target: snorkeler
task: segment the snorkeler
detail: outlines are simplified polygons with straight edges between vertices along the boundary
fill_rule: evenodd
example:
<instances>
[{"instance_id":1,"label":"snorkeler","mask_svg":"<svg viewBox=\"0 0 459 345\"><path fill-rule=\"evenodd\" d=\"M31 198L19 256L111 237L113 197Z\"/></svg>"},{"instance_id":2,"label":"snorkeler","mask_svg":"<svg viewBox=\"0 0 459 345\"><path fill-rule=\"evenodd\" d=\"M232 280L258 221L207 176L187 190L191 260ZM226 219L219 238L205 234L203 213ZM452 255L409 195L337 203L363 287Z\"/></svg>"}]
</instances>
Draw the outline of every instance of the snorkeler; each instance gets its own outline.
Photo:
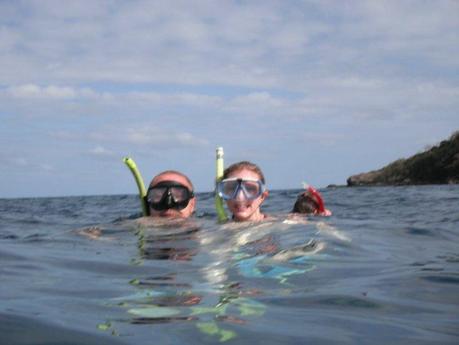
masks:
<instances>
[{"instance_id":1,"label":"snorkeler","mask_svg":"<svg viewBox=\"0 0 459 345\"><path fill-rule=\"evenodd\" d=\"M310 186L305 184L304 186L306 191L298 195L297 199L291 212L296 213L316 215L325 216L331 216L332 212L325 208L323 199L321 195L317 190Z\"/></svg>"},{"instance_id":2,"label":"snorkeler","mask_svg":"<svg viewBox=\"0 0 459 345\"><path fill-rule=\"evenodd\" d=\"M217 185L217 192L220 197L226 201L229 210L231 211L233 220L239 222L247 221L258 222L264 220L267 216L261 212L260 207L269 193L265 186L265 181L264 176L260 168L256 165L247 161L241 161L230 166L224 171L223 178Z\"/></svg>"},{"instance_id":3,"label":"snorkeler","mask_svg":"<svg viewBox=\"0 0 459 345\"><path fill-rule=\"evenodd\" d=\"M193 190L193 184L187 176L177 171L172 170L168 170L160 173L153 178L144 198L141 199L143 203L145 199L145 207L147 208L149 217L143 217L135 219L136 230L140 224L142 228L160 226L167 223L175 222L181 226L186 225L190 225L190 223L182 223L192 215L195 209L196 199ZM81 229L77 229L76 232L89 238L94 240L102 237L104 231L104 226L92 226ZM109 237L103 237L105 239L114 239ZM143 248L143 245L138 246Z\"/></svg>"},{"instance_id":4,"label":"snorkeler","mask_svg":"<svg viewBox=\"0 0 459 345\"><path fill-rule=\"evenodd\" d=\"M193 214L195 207L196 199L193 190L193 185L189 178L185 175L177 171L172 170L168 170L162 172L154 177L151 182L147 192L146 199L150 212L150 216L155 217L180 218L188 218Z\"/></svg>"}]
</instances>

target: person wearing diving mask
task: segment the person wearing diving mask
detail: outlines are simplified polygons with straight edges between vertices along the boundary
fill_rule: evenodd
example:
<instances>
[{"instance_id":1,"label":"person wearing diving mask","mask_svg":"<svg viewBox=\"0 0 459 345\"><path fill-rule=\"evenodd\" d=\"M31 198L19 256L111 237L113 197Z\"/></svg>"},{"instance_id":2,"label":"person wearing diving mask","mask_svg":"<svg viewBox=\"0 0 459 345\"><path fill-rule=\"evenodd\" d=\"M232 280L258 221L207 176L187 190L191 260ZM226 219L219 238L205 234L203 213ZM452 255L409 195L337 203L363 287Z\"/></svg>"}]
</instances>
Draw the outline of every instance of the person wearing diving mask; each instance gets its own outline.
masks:
<instances>
[{"instance_id":1,"label":"person wearing diving mask","mask_svg":"<svg viewBox=\"0 0 459 345\"><path fill-rule=\"evenodd\" d=\"M191 216L195 208L196 199L193 190L193 186L189 178L180 172L172 170L168 170L160 173L153 178L150 184L146 197L147 203L152 217L183 218L187 218Z\"/></svg>"},{"instance_id":2,"label":"person wearing diving mask","mask_svg":"<svg viewBox=\"0 0 459 345\"><path fill-rule=\"evenodd\" d=\"M223 175L223 179L217 184L217 192L220 197L226 201L228 208L232 214L232 219L237 222L246 222L244 221L259 222L269 218L261 210L261 206L270 193L266 190L264 176L261 170L256 164L246 161L242 161L233 164L226 168Z\"/></svg>"}]
</instances>

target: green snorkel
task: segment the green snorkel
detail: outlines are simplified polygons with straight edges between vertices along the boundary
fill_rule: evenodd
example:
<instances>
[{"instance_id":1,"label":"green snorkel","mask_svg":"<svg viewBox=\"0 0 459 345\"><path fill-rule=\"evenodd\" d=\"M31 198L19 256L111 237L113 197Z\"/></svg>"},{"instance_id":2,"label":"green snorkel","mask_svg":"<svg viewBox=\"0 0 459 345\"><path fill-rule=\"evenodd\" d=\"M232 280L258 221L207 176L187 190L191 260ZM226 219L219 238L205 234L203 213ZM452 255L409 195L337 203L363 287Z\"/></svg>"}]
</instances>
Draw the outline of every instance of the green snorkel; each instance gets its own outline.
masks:
<instances>
[{"instance_id":1,"label":"green snorkel","mask_svg":"<svg viewBox=\"0 0 459 345\"><path fill-rule=\"evenodd\" d=\"M216 150L216 184L221 181L223 177L224 169L224 163L223 158L224 154L223 149L222 147L218 147ZM223 202L222 198L218 195L217 191L217 187L216 189L215 196L215 205L219 223L224 222L228 220L223 204Z\"/></svg>"},{"instance_id":2,"label":"green snorkel","mask_svg":"<svg viewBox=\"0 0 459 345\"><path fill-rule=\"evenodd\" d=\"M149 209L146 200L146 194L147 194L144 183L143 179L133 159L129 157L124 157L123 161L127 166L130 170L134 177L138 188L141 205L143 216L148 216L149 214Z\"/></svg>"}]
</instances>

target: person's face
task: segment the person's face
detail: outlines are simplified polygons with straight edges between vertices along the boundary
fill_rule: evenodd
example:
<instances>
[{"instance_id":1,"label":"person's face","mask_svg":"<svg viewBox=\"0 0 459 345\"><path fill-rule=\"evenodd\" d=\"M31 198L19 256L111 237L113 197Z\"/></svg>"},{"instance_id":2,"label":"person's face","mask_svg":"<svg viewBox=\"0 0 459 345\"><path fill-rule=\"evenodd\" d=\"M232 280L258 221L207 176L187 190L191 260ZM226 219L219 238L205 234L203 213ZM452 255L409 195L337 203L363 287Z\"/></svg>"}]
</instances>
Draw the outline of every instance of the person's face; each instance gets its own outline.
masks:
<instances>
[{"instance_id":1,"label":"person's face","mask_svg":"<svg viewBox=\"0 0 459 345\"><path fill-rule=\"evenodd\" d=\"M234 220L239 221L259 221L263 216L260 211L260 207L263 202L268 195L268 191L264 191L258 198L251 200L247 200L242 190L239 190L235 198L233 199L227 200L227 205L229 209L233 214ZM256 173L250 170L244 168L230 174L227 178L253 179L258 180L260 179L260 176Z\"/></svg>"},{"instance_id":2,"label":"person's face","mask_svg":"<svg viewBox=\"0 0 459 345\"><path fill-rule=\"evenodd\" d=\"M193 211L194 213L196 199L194 197L189 200L188 205L184 208L180 210L172 209L168 209L159 211L154 209L150 207L150 216L155 217L180 218L186 218L192 215ZM179 175L172 173L165 173L154 178L150 185L150 186L154 186L164 181L173 181L181 184L186 187L191 191L192 187L185 178Z\"/></svg>"}]
</instances>

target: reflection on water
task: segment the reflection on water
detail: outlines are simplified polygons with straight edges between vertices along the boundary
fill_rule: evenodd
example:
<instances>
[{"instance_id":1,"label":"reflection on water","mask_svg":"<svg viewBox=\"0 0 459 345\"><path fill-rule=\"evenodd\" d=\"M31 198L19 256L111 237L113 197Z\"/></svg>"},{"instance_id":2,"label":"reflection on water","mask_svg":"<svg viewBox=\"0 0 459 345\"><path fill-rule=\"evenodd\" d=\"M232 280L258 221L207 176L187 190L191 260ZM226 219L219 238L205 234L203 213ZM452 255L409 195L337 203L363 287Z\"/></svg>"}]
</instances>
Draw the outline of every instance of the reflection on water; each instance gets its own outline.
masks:
<instances>
[{"instance_id":1,"label":"reflection on water","mask_svg":"<svg viewBox=\"0 0 459 345\"><path fill-rule=\"evenodd\" d=\"M138 245L140 253L140 258L148 260L161 260L184 261L189 261L197 252L199 243L197 242L198 238L197 234L199 230L198 226L189 222L180 222L172 221L171 224L166 223L156 227L149 227L141 226L137 233L139 240Z\"/></svg>"},{"instance_id":2,"label":"reflection on water","mask_svg":"<svg viewBox=\"0 0 459 345\"><path fill-rule=\"evenodd\" d=\"M288 280L291 276L304 274L316 266L308 261L308 257L316 255L325 248L324 241L312 239L311 236L319 232L319 227L303 218L298 221L291 220L284 223L285 215L281 218L259 224L243 224L229 223L219 228L212 222L189 220L172 221L145 219L136 222L138 243L138 257L131 260L139 265L152 266L152 271L158 266L167 267L169 273L160 275L137 276L129 282L137 291L133 294L123 297L118 297L112 300L130 315L124 322L132 324L149 324L187 322L192 322L200 332L224 341L230 340L237 336L237 332L226 325L246 325L264 314L267 306L259 299L267 295L281 293L285 295L298 287ZM307 242L289 248L283 241L282 234L299 231L295 227L307 232L302 236ZM273 282L264 286L250 280L269 279ZM111 329L117 333L115 320L107 320ZM308 225L313 231L306 229Z\"/></svg>"}]
</instances>

